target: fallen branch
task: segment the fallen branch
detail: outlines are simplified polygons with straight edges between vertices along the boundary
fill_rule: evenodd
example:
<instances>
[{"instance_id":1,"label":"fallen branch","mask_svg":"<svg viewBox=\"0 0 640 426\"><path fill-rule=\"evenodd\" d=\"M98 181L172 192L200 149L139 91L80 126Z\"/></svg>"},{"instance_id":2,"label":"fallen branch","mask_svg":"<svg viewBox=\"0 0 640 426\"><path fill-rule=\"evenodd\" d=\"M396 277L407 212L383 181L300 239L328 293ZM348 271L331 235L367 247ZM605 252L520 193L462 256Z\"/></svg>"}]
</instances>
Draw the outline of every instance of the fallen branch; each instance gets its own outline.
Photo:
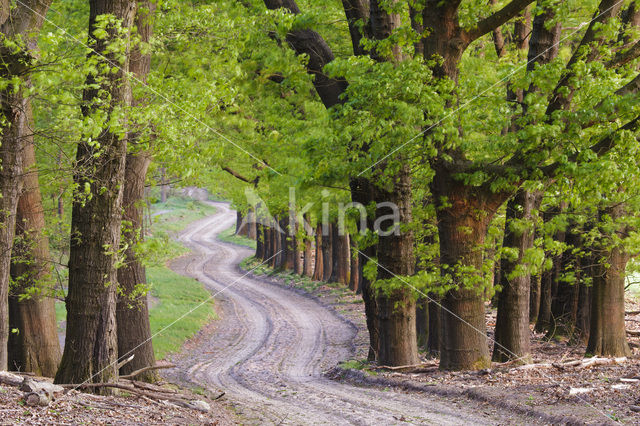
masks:
<instances>
[{"instance_id":1,"label":"fallen branch","mask_svg":"<svg viewBox=\"0 0 640 426\"><path fill-rule=\"evenodd\" d=\"M119 378L122 379L131 380L138 375L143 373L147 371L161 369L175 368L177 366L174 364L169 363L165 364L157 364L153 366L150 366L144 367L133 372L129 374L120 376Z\"/></svg>"},{"instance_id":2,"label":"fallen branch","mask_svg":"<svg viewBox=\"0 0 640 426\"><path fill-rule=\"evenodd\" d=\"M154 391L138 388L131 384L118 383L114 382L109 382L105 383L94 383L72 384L67 384L59 385L66 389L99 388L105 388L105 387L125 390L138 396L152 399L158 401L166 401L177 404L182 407L199 410L204 412L209 411L210 408L206 402L198 400L192 400L186 395L175 393L171 390Z\"/></svg>"},{"instance_id":3,"label":"fallen branch","mask_svg":"<svg viewBox=\"0 0 640 426\"><path fill-rule=\"evenodd\" d=\"M628 330L626 330L626 333L631 336L640 336L640 331Z\"/></svg>"},{"instance_id":4,"label":"fallen branch","mask_svg":"<svg viewBox=\"0 0 640 426\"><path fill-rule=\"evenodd\" d=\"M635 310L637 311L629 311L625 312L625 315L636 315L640 314L640 310Z\"/></svg>"},{"instance_id":5,"label":"fallen branch","mask_svg":"<svg viewBox=\"0 0 640 426\"><path fill-rule=\"evenodd\" d=\"M436 365L433 363L422 363L420 364L409 365L397 366L384 366L386 365L370 367L372 368L371 369L377 370L378 369L385 369L394 371L408 369L419 368L424 367L422 368L430 367Z\"/></svg>"},{"instance_id":6,"label":"fallen branch","mask_svg":"<svg viewBox=\"0 0 640 426\"><path fill-rule=\"evenodd\" d=\"M121 366L122 367L133 360L135 356L135 354L133 354L128 358L119 362L117 366L117 370L120 370Z\"/></svg>"}]
</instances>

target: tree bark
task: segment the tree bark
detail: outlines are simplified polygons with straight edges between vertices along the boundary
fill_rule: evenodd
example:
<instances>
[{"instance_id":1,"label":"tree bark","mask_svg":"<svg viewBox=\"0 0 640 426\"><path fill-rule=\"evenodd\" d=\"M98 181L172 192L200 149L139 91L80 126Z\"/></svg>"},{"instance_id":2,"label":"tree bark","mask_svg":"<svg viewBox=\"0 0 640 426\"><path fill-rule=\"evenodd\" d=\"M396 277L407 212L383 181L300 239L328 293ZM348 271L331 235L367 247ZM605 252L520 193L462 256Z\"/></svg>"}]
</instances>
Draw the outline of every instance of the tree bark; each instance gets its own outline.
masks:
<instances>
[{"instance_id":1,"label":"tree bark","mask_svg":"<svg viewBox=\"0 0 640 426\"><path fill-rule=\"evenodd\" d=\"M337 282L345 285L349 285L349 253L348 234L345 234L344 230L340 231L338 224L332 223L331 227L333 247L332 252L333 260L332 271L332 275L328 282Z\"/></svg>"},{"instance_id":2,"label":"tree bark","mask_svg":"<svg viewBox=\"0 0 640 426\"><path fill-rule=\"evenodd\" d=\"M125 254L125 263L117 272L119 288L116 312L118 343L118 357L122 358L134 354L134 359L120 368L120 374L128 374L142 368L155 365L155 357L151 337L148 306L148 295L146 289L146 270L138 258L136 251L137 244L144 239L143 230L143 202L146 176L151 159L146 152L132 153L127 154L125 168L125 181L123 199L123 219L130 223L123 235L128 244ZM155 6L149 1L140 3L135 22L141 42L148 43L151 35L151 21ZM138 80L146 82L151 60L150 54L143 54L139 48L134 48L131 53L130 71ZM156 370L150 370L138 376L139 380L150 382L157 381L158 377ZM137 135L131 134L129 144L135 143ZM135 99L132 104L144 104L144 99Z\"/></svg>"},{"instance_id":3,"label":"tree bark","mask_svg":"<svg viewBox=\"0 0 640 426\"><path fill-rule=\"evenodd\" d=\"M440 262L442 266L443 275L450 275L455 288L447 292L442 301L443 308L441 330L441 357L440 368L447 370L463 370L488 368L490 361L486 331L482 269L483 259L482 248L490 221L499 207L509 195L500 193L496 194L485 188L472 188L464 185L453 178L452 174L437 170L432 185L433 199L438 200L436 207L440 247Z\"/></svg>"},{"instance_id":4,"label":"tree bark","mask_svg":"<svg viewBox=\"0 0 640 426\"><path fill-rule=\"evenodd\" d=\"M604 236L600 245L597 256L590 271L593 281L591 292L590 321L590 332L586 352L591 355L615 357L630 356L631 352L626 338L625 315L625 302L624 302L626 267L630 257L621 244L614 244L612 237ZM622 216L624 208L622 204L608 210L609 214L614 221ZM617 232L619 237L624 237L626 230L620 228Z\"/></svg>"},{"instance_id":5,"label":"tree bark","mask_svg":"<svg viewBox=\"0 0 640 426\"><path fill-rule=\"evenodd\" d=\"M534 240L533 221L534 210L538 210L542 195L521 189L511 198L507 204L506 220L503 247L518 250L518 257L513 261L503 257L501 261L501 284L502 290L499 296L493 353L493 362L504 362L517 358L525 362L530 362L530 345L529 312L531 284L531 275L518 273L518 267L522 267L527 250L532 249ZM521 222L528 222L524 226Z\"/></svg>"},{"instance_id":6,"label":"tree bark","mask_svg":"<svg viewBox=\"0 0 640 426\"><path fill-rule=\"evenodd\" d=\"M418 347L422 350L426 350L429 337L429 311L428 307L429 303L428 299L424 298L420 298L416 305L416 327L417 341Z\"/></svg>"},{"instance_id":7,"label":"tree bark","mask_svg":"<svg viewBox=\"0 0 640 426\"><path fill-rule=\"evenodd\" d=\"M570 282L565 279L558 279L555 294L553 294L551 308L551 322L549 330L547 333L547 337L562 336L574 338L575 328L577 321L577 317L580 285L581 259L573 252L583 244L578 229L574 229L570 224L571 231L566 233L566 237L565 241L568 247L562 255L561 268L562 273L568 273L573 272L575 277L574 281Z\"/></svg>"},{"instance_id":8,"label":"tree bark","mask_svg":"<svg viewBox=\"0 0 640 426\"><path fill-rule=\"evenodd\" d=\"M417 364L418 360L416 325L416 302L411 288L403 282L391 289L383 288L378 290L376 298L376 315L378 335L378 360L380 364L393 366ZM414 274L415 260L413 252L414 240L412 231L400 228L397 232L386 235L380 234L377 247L378 263L377 280L393 279L397 276L410 276ZM399 210L399 222L395 226L410 224L412 220L411 206L412 200L410 168L405 163L395 177L394 187L391 192L377 190L377 201L391 201ZM376 214L378 218L387 213L378 207Z\"/></svg>"},{"instance_id":9,"label":"tree bark","mask_svg":"<svg viewBox=\"0 0 640 426\"><path fill-rule=\"evenodd\" d=\"M442 311L440 303L434 294L430 294L431 301L428 304L429 327L428 338L426 348L427 353L432 356L439 356L440 352L442 338L441 333Z\"/></svg>"},{"instance_id":10,"label":"tree bark","mask_svg":"<svg viewBox=\"0 0 640 426\"><path fill-rule=\"evenodd\" d=\"M9 338L9 366L13 369L35 373L37 375L51 377L55 375L61 356L61 351L57 333L57 327L53 295L49 248L49 242L45 232L45 221L36 165L35 151L33 142L32 115L30 103L27 99L25 112L27 119L23 122L28 126L19 130L24 140L23 163L24 167L23 188L18 201L16 227L16 241L13 251L11 270L11 275L15 285L9 299L10 329L19 329L18 333L12 333ZM20 298L24 294L30 294L27 298Z\"/></svg>"},{"instance_id":11,"label":"tree bark","mask_svg":"<svg viewBox=\"0 0 640 426\"><path fill-rule=\"evenodd\" d=\"M304 220L304 229L305 233L304 248L303 274L308 277L313 277L313 236L308 234L307 233L307 218L305 215ZM311 230L311 234L313 233Z\"/></svg>"},{"instance_id":12,"label":"tree bark","mask_svg":"<svg viewBox=\"0 0 640 426\"><path fill-rule=\"evenodd\" d=\"M256 247L255 258L261 260L265 260L265 234L263 225L260 223L256 223Z\"/></svg>"},{"instance_id":13,"label":"tree bark","mask_svg":"<svg viewBox=\"0 0 640 426\"><path fill-rule=\"evenodd\" d=\"M360 274L359 257L358 255L354 256L352 254L354 248L357 254L357 246L355 238L351 234L349 237L350 248L349 253L350 266L349 285L349 289L357 294L361 292L360 285Z\"/></svg>"},{"instance_id":14,"label":"tree bark","mask_svg":"<svg viewBox=\"0 0 640 426\"><path fill-rule=\"evenodd\" d=\"M360 285L362 297L365 307L365 314L370 343L369 347L368 356L368 361L376 361L378 358L378 328L376 319L376 299L371 285L371 281L363 275L363 268L369 261L377 256L377 246L373 244L358 250L358 281ZM361 177L351 179L350 186L352 201L367 206L375 200L375 188L371 182L366 178ZM368 215L366 224L368 233L373 230L373 220ZM360 221L357 226L361 226ZM364 230L359 229L360 233Z\"/></svg>"},{"instance_id":15,"label":"tree bark","mask_svg":"<svg viewBox=\"0 0 640 426\"><path fill-rule=\"evenodd\" d=\"M294 271L296 250L295 251L294 241L295 235L291 235L290 225L289 219L283 219L281 227L282 229L282 246L284 250L283 255L283 264L282 266L284 270L290 271Z\"/></svg>"},{"instance_id":16,"label":"tree bark","mask_svg":"<svg viewBox=\"0 0 640 426\"><path fill-rule=\"evenodd\" d=\"M553 297L556 291L557 284L562 268L562 255L553 255L547 252L547 258L551 257L552 264L551 269L542 273L541 279L540 302L540 307L535 328L535 332L548 332L551 326L551 309ZM564 209L564 206L560 206L559 210L553 210L546 213L543 216L545 223L549 222ZM566 232L558 230L555 234L553 238L556 242L564 243L566 236Z\"/></svg>"},{"instance_id":17,"label":"tree bark","mask_svg":"<svg viewBox=\"0 0 640 426\"><path fill-rule=\"evenodd\" d=\"M323 277L324 265L324 258L322 248L323 242L322 229L322 225L318 223L316 230L315 256L315 264L313 276L313 281L322 281Z\"/></svg>"},{"instance_id":18,"label":"tree bark","mask_svg":"<svg viewBox=\"0 0 640 426\"><path fill-rule=\"evenodd\" d=\"M74 173L74 180L79 188L88 188L90 196L85 199L76 199L73 204L69 267L69 288L66 300L67 310L67 335L61 363L55 379L56 383L109 382L117 379L116 288L117 283L116 254L120 246L122 207L127 139L110 130L105 124L97 139L99 148L85 139L78 144L77 155L77 168ZM83 94L83 114L87 117L92 116L101 104L105 104L107 114L111 118L115 108L130 105L130 92L126 83L126 71L128 67L128 52L124 52L126 60L116 72L98 76L90 73L87 80L89 87ZM127 0L90 0L89 42L95 50L111 62L118 63L116 55L107 51L107 44L120 36L112 24L107 26L107 38L95 40L96 19L101 15L110 14L120 21L123 28L131 28L135 12L135 2ZM91 52L90 58L103 62L103 57Z\"/></svg>"},{"instance_id":19,"label":"tree bark","mask_svg":"<svg viewBox=\"0 0 640 426\"><path fill-rule=\"evenodd\" d=\"M541 294L540 296L541 288L541 276L542 275L538 274L531 277L530 290L529 318L529 324L535 324L537 319L540 308Z\"/></svg>"},{"instance_id":20,"label":"tree bark","mask_svg":"<svg viewBox=\"0 0 640 426\"><path fill-rule=\"evenodd\" d=\"M322 276L321 281L329 282L332 276L333 266L333 250L334 246L332 236L331 228L332 224L328 224L326 231L322 226L323 233L322 238L322 248L323 265Z\"/></svg>"}]
</instances>

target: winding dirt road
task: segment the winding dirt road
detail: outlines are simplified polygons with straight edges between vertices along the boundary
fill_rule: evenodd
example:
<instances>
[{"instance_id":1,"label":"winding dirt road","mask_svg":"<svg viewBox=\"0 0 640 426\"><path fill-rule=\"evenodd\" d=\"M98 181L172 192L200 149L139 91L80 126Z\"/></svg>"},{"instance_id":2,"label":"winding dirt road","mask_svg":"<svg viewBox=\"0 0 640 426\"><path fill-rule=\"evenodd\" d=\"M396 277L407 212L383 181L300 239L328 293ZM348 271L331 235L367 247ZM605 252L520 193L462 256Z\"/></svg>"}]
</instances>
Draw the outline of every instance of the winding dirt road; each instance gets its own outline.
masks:
<instances>
[{"instance_id":1,"label":"winding dirt road","mask_svg":"<svg viewBox=\"0 0 640 426\"><path fill-rule=\"evenodd\" d=\"M197 385L214 391L223 390L244 423L303 424L369 424L376 425L399 424L531 424L533 419L520 418L510 413L501 413L471 401L446 399L430 395L375 388L357 387L327 379L322 373L341 361L349 359L354 355L355 326L318 301L282 287L243 274L238 268L239 261L252 254L250 249L218 241L217 234L233 225L237 216L226 203L210 203L217 208L216 214L191 225L178 238L194 252L173 262L172 267L176 272L198 279L216 296L216 310L220 317L213 327L213 332L199 337L191 348L176 359L179 368L169 378L186 384Z\"/></svg>"}]
</instances>

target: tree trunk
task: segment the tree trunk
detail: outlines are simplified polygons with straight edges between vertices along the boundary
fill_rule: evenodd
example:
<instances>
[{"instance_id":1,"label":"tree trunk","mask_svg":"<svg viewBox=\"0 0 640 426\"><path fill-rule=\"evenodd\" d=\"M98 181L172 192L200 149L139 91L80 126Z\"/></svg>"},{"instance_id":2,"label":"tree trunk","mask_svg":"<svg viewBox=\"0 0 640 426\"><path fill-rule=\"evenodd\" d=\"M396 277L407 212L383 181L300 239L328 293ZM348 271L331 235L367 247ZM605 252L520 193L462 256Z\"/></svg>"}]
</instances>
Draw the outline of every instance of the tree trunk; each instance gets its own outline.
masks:
<instances>
[{"instance_id":1,"label":"tree trunk","mask_svg":"<svg viewBox=\"0 0 640 426\"><path fill-rule=\"evenodd\" d=\"M331 278L333 269L333 242L331 228L331 224L328 225L326 230L322 227L323 230L322 243L323 268L321 281L329 282Z\"/></svg>"},{"instance_id":2,"label":"tree trunk","mask_svg":"<svg viewBox=\"0 0 640 426\"><path fill-rule=\"evenodd\" d=\"M625 287L626 267L630 257L621 244L610 247L614 243L611 237L606 236L600 249L600 255L594 259L593 265L590 270L593 281L591 292L591 311L589 340L586 351L590 355L614 357L630 356L631 352L626 338L625 315L625 303L624 299ZM619 219L624 211L624 205L617 205L608 212L613 220ZM626 230L619 230L618 236L624 238Z\"/></svg>"},{"instance_id":3,"label":"tree trunk","mask_svg":"<svg viewBox=\"0 0 640 426\"><path fill-rule=\"evenodd\" d=\"M127 154L123 203L124 211L123 219L129 221L131 225L122 235L129 244L125 252L125 264L119 268L117 274L119 287L116 312L118 345L118 358L125 358L135 354L134 359L121 367L120 374L128 374L143 367L155 365L155 358L151 338L151 332L149 320L148 297L146 290L146 269L137 257L136 246L143 237L142 232L143 211L141 203L143 197L146 174L151 160L148 156L143 154ZM150 371L138 376L139 380L151 382L158 380L158 374L154 371Z\"/></svg>"},{"instance_id":4,"label":"tree trunk","mask_svg":"<svg viewBox=\"0 0 640 426\"><path fill-rule=\"evenodd\" d=\"M440 303L434 294L430 294L431 301L429 301L428 306L429 325L428 338L426 348L427 353L432 356L439 356L441 345L441 326L442 312Z\"/></svg>"},{"instance_id":5,"label":"tree trunk","mask_svg":"<svg viewBox=\"0 0 640 426\"><path fill-rule=\"evenodd\" d=\"M255 209L251 208L248 210L247 217L247 236L249 239L256 240L257 238L257 225L256 214Z\"/></svg>"},{"instance_id":6,"label":"tree trunk","mask_svg":"<svg viewBox=\"0 0 640 426\"><path fill-rule=\"evenodd\" d=\"M0 370L8 370L8 357L7 348L9 333L9 316L8 303L11 257L15 231L17 206L22 184L21 176L23 168L22 153L24 149L24 141L19 129L26 127L25 121L28 119L25 112L26 101L20 93L14 93L12 88L0 92L0 104L2 119L5 123L0 124L0 130L2 137L0 144L0 202ZM1 77L6 78L11 75L2 72Z\"/></svg>"},{"instance_id":7,"label":"tree trunk","mask_svg":"<svg viewBox=\"0 0 640 426\"><path fill-rule=\"evenodd\" d=\"M61 351L57 333L57 326L55 312L55 301L52 296L51 279L52 281L48 239L45 233L45 220L38 178L33 138L31 105L27 100L25 112L27 119L22 123L28 126L20 129L24 142L23 161L25 173L22 178L23 188L17 207L16 232L17 239L13 251L13 261L11 267L11 274L15 287L11 292L9 301L10 319L10 328L19 330L18 333L12 333L9 338L9 367L21 371L33 372L37 375L54 377L60 361ZM31 294L27 298L20 300L22 294Z\"/></svg>"},{"instance_id":8,"label":"tree trunk","mask_svg":"<svg viewBox=\"0 0 640 426\"><path fill-rule=\"evenodd\" d=\"M296 222L296 228L292 237L294 258L294 270L295 274L299 275L303 275L304 271L303 258L304 240L299 238L298 226Z\"/></svg>"},{"instance_id":9,"label":"tree trunk","mask_svg":"<svg viewBox=\"0 0 640 426\"><path fill-rule=\"evenodd\" d=\"M238 209L236 212L236 225L235 234L241 236L246 236L248 233L247 227L245 223L242 222L244 222L244 218L242 214Z\"/></svg>"},{"instance_id":10,"label":"tree trunk","mask_svg":"<svg viewBox=\"0 0 640 426\"><path fill-rule=\"evenodd\" d=\"M540 296L541 288L541 274L537 274L531 277L530 288L529 320L530 325L535 323L537 319L540 308L541 294Z\"/></svg>"},{"instance_id":11,"label":"tree trunk","mask_svg":"<svg viewBox=\"0 0 640 426\"><path fill-rule=\"evenodd\" d=\"M580 285L581 259L574 253L574 249L581 246L582 241L577 229L573 229L570 224L571 232L567 232L565 241L568 247L564 252L562 256L561 271L565 274L573 272L575 277L574 281L570 282L565 279L558 279L556 287L556 291L552 298L551 313L551 324L548 333L548 337L563 336L570 338L574 338L575 329L577 318Z\"/></svg>"},{"instance_id":12,"label":"tree trunk","mask_svg":"<svg viewBox=\"0 0 640 426\"><path fill-rule=\"evenodd\" d=\"M289 271L293 271L295 266L295 259L296 251L294 245L294 240L295 236L291 234L289 219L288 218L281 220L282 236L283 258L283 269Z\"/></svg>"},{"instance_id":13,"label":"tree trunk","mask_svg":"<svg viewBox=\"0 0 640 426\"><path fill-rule=\"evenodd\" d=\"M428 307L429 303L428 299L424 298L420 298L417 303L416 308L416 326L417 342L419 349L426 350L429 337L429 311Z\"/></svg>"},{"instance_id":14,"label":"tree trunk","mask_svg":"<svg viewBox=\"0 0 640 426\"><path fill-rule=\"evenodd\" d=\"M399 283L391 289L386 288L378 290L376 298L376 315L378 335L378 362L383 365L410 365L418 363L418 357L416 327L416 302L411 288L404 283ZM410 276L414 274L415 262L413 251L414 242L412 230L401 229L388 235L380 234L377 247L378 261L377 280L384 280L400 276ZM392 192L377 191L377 202L390 201L399 209L399 222L395 226L410 224L412 220L411 205L412 199L410 172L408 165L403 165L396 176ZM379 207L376 212L377 217L381 217L387 213Z\"/></svg>"},{"instance_id":15,"label":"tree trunk","mask_svg":"<svg viewBox=\"0 0 640 426\"><path fill-rule=\"evenodd\" d=\"M355 256L352 255L353 249L350 249L349 252L350 267L349 284L349 289L358 295L361 291L360 284L360 273L359 256L356 254ZM357 247L355 238L350 234L349 239L350 247L355 249L356 253L357 253Z\"/></svg>"},{"instance_id":16,"label":"tree trunk","mask_svg":"<svg viewBox=\"0 0 640 426\"><path fill-rule=\"evenodd\" d=\"M65 346L60 367L55 378L56 383L109 382L117 379L116 288L117 283L116 254L120 246L123 190L127 139L110 130L104 122L104 129L96 139L100 148L84 139L78 144L77 155L78 168L74 171L74 180L79 188L88 188L90 196L85 199L75 199L73 204L69 267L69 288L66 301L67 311L67 332ZM124 52L125 62L116 72L101 76L97 84L98 75L90 74L87 80L89 87L84 93L83 114L87 117L93 116L99 103L106 103L108 119L113 119L113 108L130 105L130 101L125 72L128 68L128 52ZM93 35L96 28L96 20L100 15L109 14L122 21L122 28L131 28L135 10L135 3L128 0L90 0L89 42L98 54L104 55L108 61L118 63L116 56L107 51L107 45L119 37L113 24L106 27L107 35L104 39L96 40ZM90 53L91 58L103 62L95 53Z\"/></svg>"},{"instance_id":17,"label":"tree trunk","mask_svg":"<svg viewBox=\"0 0 640 426\"><path fill-rule=\"evenodd\" d=\"M256 223L256 247L255 258L261 260L265 260L265 236L264 229L261 223Z\"/></svg>"},{"instance_id":18,"label":"tree trunk","mask_svg":"<svg viewBox=\"0 0 640 426\"><path fill-rule=\"evenodd\" d=\"M376 299L371 285L371 281L363 275L363 269L365 264L377 256L377 248L373 243L367 247L359 249L358 254L358 281L360 285L362 297L365 307L366 322L369 335L370 344L368 354L368 360L372 362L378 360L378 331L376 317ZM365 178L355 178L350 180L350 189L353 203L359 203L364 206L368 206L370 202L375 201L375 188L371 182ZM371 217L367 217L367 232L373 232L373 222ZM360 221L357 226L361 226Z\"/></svg>"},{"instance_id":19,"label":"tree trunk","mask_svg":"<svg viewBox=\"0 0 640 426\"><path fill-rule=\"evenodd\" d=\"M540 307L535 328L535 332L548 332L551 326L551 309L553 296L556 292L557 283L562 269L562 255L553 255L547 252L547 257L551 257L552 266L550 270L542 272L541 280L540 301ZM554 236L554 241L564 243L566 236L566 232L558 230ZM561 210L548 212L544 216L545 223L550 222ZM561 205L560 209L565 208Z\"/></svg>"},{"instance_id":20,"label":"tree trunk","mask_svg":"<svg viewBox=\"0 0 640 426\"><path fill-rule=\"evenodd\" d=\"M459 370L482 369L490 366L489 348L487 342L482 269L483 263L483 255L482 248L490 221L499 207L507 196L506 194L494 194L489 190L465 186L454 178L452 174L437 170L432 185L432 196L439 203L436 207L440 247L440 260L444 277L450 275L455 288L447 292L442 301L443 308L441 330L441 357L440 368L447 370Z\"/></svg>"},{"instance_id":21,"label":"tree trunk","mask_svg":"<svg viewBox=\"0 0 640 426\"><path fill-rule=\"evenodd\" d=\"M270 237L271 255L270 266L274 269L280 269L282 257L281 248L281 238L280 234L277 230L279 227L277 219L274 219L271 227L270 228Z\"/></svg>"},{"instance_id":22,"label":"tree trunk","mask_svg":"<svg viewBox=\"0 0 640 426\"><path fill-rule=\"evenodd\" d=\"M133 353L134 359L121 367L120 374L128 374L143 367L155 365L155 357L152 344L148 307L148 296L144 287L146 283L146 269L138 259L136 251L137 244L144 239L143 223L144 217L143 203L147 170L152 160L146 152L128 154L126 158L123 203L124 220L128 221L130 225L124 233L124 238L129 244L125 252L125 263L118 271L119 288L116 312L118 343L118 358L125 358ZM156 6L149 1L140 3L135 22L141 42L149 43L152 29L151 20ZM131 53L130 71L139 80L146 82L151 60L150 54L143 54L137 46ZM138 376L139 380L153 382L158 379L157 371L148 371ZM135 143L136 134L131 134L129 143ZM134 105L143 104L145 100L135 99Z\"/></svg>"},{"instance_id":23,"label":"tree trunk","mask_svg":"<svg viewBox=\"0 0 640 426\"><path fill-rule=\"evenodd\" d=\"M499 296L493 353L493 362L504 362L517 358L525 362L530 362L530 342L529 313L531 282L531 275L516 272L522 266L528 250L532 249L534 240L533 221L534 211L538 209L539 201L541 197L537 194L521 189L511 198L507 204L506 220L503 247L518 250L518 257L514 262L505 257L501 258L501 284L502 290ZM527 223L523 229L523 221Z\"/></svg>"},{"instance_id":24,"label":"tree trunk","mask_svg":"<svg viewBox=\"0 0 640 426\"><path fill-rule=\"evenodd\" d=\"M324 265L323 253L322 248L323 242L322 229L322 225L318 223L316 231L315 257L315 266L313 276L313 281L322 281L323 277Z\"/></svg>"},{"instance_id":25,"label":"tree trunk","mask_svg":"<svg viewBox=\"0 0 640 426\"><path fill-rule=\"evenodd\" d=\"M305 238L304 252L303 271L304 275L308 277L313 277L313 243L312 236L309 236L309 238ZM307 235L306 232L306 226L305 229L305 235Z\"/></svg>"},{"instance_id":26,"label":"tree trunk","mask_svg":"<svg viewBox=\"0 0 640 426\"><path fill-rule=\"evenodd\" d=\"M577 339L579 339L581 343L586 344L588 340L590 328L590 313L591 291L591 286L588 286L584 283L580 283L579 288L577 315L575 335Z\"/></svg>"},{"instance_id":27,"label":"tree trunk","mask_svg":"<svg viewBox=\"0 0 640 426\"><path fill-rule=\"evenodd\" d=\"M348 234L344 234L344 230L340 231L338 224L332 222L331 227L331 241L333 242L332 251L332 274L328 282L337 282L346 285L349 283L349 257Z\"/></svg>"}]
</instances>

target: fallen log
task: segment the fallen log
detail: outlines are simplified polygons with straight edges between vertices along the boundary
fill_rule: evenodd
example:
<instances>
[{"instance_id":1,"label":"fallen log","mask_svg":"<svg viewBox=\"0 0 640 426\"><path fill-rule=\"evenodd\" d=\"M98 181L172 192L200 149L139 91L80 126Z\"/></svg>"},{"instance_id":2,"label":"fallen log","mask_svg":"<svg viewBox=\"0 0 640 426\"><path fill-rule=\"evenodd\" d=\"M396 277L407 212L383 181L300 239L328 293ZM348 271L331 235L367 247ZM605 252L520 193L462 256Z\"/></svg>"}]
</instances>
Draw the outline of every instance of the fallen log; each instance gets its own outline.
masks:
<instances>
[{"instance_id":1,"label":"fallen log","mask_svg":"<svg viewBox=\"0 0 640 426\"><path fill-rule=\"evenodd\" d=\"M630 330L626 330L626 333L631 336L640 336L640 331Z\"/></svg>"}]
</instances>

